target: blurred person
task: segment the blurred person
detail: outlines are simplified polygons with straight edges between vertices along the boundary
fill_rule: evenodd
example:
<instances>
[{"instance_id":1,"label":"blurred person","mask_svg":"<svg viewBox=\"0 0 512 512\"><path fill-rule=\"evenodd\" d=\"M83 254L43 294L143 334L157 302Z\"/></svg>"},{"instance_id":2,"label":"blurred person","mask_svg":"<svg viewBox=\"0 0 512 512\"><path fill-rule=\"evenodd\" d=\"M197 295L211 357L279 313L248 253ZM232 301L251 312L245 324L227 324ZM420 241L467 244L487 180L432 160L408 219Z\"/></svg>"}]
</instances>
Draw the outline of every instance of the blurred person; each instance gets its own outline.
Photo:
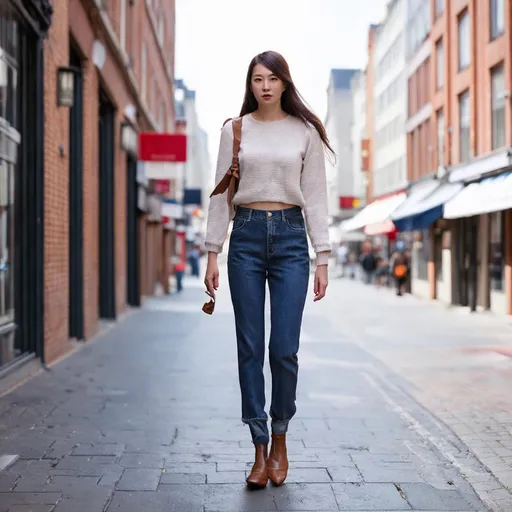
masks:
<instances>
[{"instance_id":1,"label":"blurred person","mask_svg":"<svg viewBox=\"0 0 512 512\"><path fill-rule=\"evenodd\" d=\"M255 56L248 67L245 95L239 118L224 125L221 136L216 175L216 186L209 207L206 241L208 261L205 279L207 290L214 300L219 284L217 256L222 250L230 220L234 218L228 254L228 278L235 317L238 353L238 366L242 403L242 422L248 424L255 449L255 462L246 481L250 488L265 488L269 479L277 486L285 482L288 470L286 435L290 421L296 413L296 398L299 340L309 278L308 233L316 255L316 267L314 279L314 302L325 297L328 281L327 268L331 250L328 225L328 207L324 151L331 148L322 122L304 103L292 80L287 62L279 53L268 51ZM268 453L269 436L268 418L265 408L264 362L265 350L265 290L267 280L270 292L271 314L271 330L269 346L269 357L272 376L272 394L270 408L272 443ZM233 175L232 161L240 175L238 186L233 195L223 193L228 186L224 179ZM239 167L234 156L235 127L237 139L240 121L242 125Z\"/></svg>"},{"instance_id":2,"label":"blurred person","mask_svg":"<svg viewBox=\"0 0 512 512\"><path fill-rule=\"evenodd\" d=\"M345 273L345 268L347 263L348 249L345 243L344 242L340 242L339 247L338 245L336 257L337 259L337 263L340 267L340 277L344 277Z\"/></svg>"},{"instance_id":3,"label":"blurred person","mask_svg":"<svg viewBox=\"0 0 512 512\"><path fill-rule=\"evenodd\" d=\"M356 276L357 262L357 256L355 252L351 251L348 256L348 262L347 266L350 279L354 280Z\"/></svg>"},{"instance_id":4,"label":"blurred person","mask_svg":"<svg viewBox=\"0 0 512 512\"><path fill-rule=\"evenodd\" d=\"M372 284L374 280L376 268L377 268L377 262L374 251L371 244L366 244L363 248L363 252L360 259L360 265L363 272L364 280L365 284Z\"/></svg>"},{"instance_id":5,"label":"blurred person","mask_svg":"<svg viewBox=\"0 0 512 512\"><path fill-rule=\"evenodd\" d=\"M377 264L376 262L375 283L376 287L379 288L387 285L388 281L389 269L389 263L387 259L378 255L376 256Z\"/></svg>"},{"instance_id":6,"label":"blurred person","mask_svg":"<svg viewBox=\"0 0 512 512\"><path fill-rule=\"evenodd\" d=\"M200 261L200 247L196 244L193 248L189 253L188 258L189 263L191 267L191 274L196 277L199 277L200 273L200 267L199 269Z\"/></svg>"},{"instance_id":7,"label":"blurred person","mask_svg":"<svg viewBox=\"0 0 512 512\"><path fill-rule=\"evenodd\" d=\"M409 275L409 263L410 261L406 253L403 241L399 240L395 246L395 250L390 260L390 266L392 270L392 274L395 280L396 286L396 292L397 296L402 296L405 292L405 288Z\"/></svg>"},{"instance_id":8,"label":"blurred person","mask_svg":"<svg viewBox=\"0 0 512 512\"><path fill-rule=\"evenodd\" d=\"M175 277L176 275L177 293L181 293L183 289L183 277L185 273L185 264L178 255L173 258Z\"/></svg>"}]
</instances>

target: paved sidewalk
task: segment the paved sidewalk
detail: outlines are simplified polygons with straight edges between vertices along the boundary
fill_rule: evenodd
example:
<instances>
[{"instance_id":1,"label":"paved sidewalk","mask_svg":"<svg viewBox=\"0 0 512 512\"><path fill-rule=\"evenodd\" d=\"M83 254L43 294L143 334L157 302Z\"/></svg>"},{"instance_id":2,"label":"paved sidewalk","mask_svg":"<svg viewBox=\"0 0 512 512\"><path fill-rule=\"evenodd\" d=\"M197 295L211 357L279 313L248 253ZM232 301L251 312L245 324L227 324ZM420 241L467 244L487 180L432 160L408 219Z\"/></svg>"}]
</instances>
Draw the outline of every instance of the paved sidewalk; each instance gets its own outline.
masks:
<instances>
[{"instance_id":1,"label":"paved sidewalk","mask_svg":"<svg viewBox=\"0 0 512 512\"><path fill-rule=\"evenodd\" d=\"M340 280L332 282L329 298L317 305L308 300L301 347L297 416L291 424L289 436L290 471L286 486L251 492L243 486L253 453L247 428L241 424L233 321L224 274L216 310L211 318L199 312L205 297L199 281L186 280L184 294L149 300L144 309L53 368L0 399L0 454L19 454L20 459L0 474L0 512L165 512L372 511L396 512L406 510L470 512L488 510L459 471L469 471L476 478L499 487L497 482L455 436L402 391L408 383L390 371L371 351L363 350L357 329L344 332L343 323L362 321L366 328L381 328L367 308L373 291ZM393 346L395 339L387 338L381 342Z\"/></svg>"},{"instance_id":2,"label":"paved sidewalk","mask_svg":"<svg viewBox=\"0 0 512 512\"><path fill-rule=\"evenodd\" d=\"M338 279L332 282L326 315L334 320L331 326L340 336L344 336L373 355L405 380L398 384L452 430L499 480L491 481L472 473L471 468L461 468L462 472L473 484L481 496L495 510L510 512L512 508L512 445L512 360L484 347L512 347L512 330L509 323L487 314L471 314L463 308L448 308L437 303L416 298L412 296L396 297L391 290L380 290L347 280ZM456 459L457 455L447 445L446 457Z\"/></svg>"}]
</instances>

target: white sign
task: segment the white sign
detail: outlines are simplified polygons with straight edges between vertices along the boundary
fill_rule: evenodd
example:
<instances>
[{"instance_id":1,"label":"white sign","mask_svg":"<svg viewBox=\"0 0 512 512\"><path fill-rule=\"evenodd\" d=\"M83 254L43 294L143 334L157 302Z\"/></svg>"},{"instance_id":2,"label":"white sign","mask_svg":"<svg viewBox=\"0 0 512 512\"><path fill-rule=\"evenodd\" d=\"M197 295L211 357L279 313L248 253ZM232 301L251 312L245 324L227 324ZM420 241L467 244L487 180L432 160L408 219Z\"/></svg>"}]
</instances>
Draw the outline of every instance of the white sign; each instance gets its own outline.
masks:
<instances>
[{"instance_id":1,"label":"white sign","mask_svg":"<svg viewBox=\"0 0 512 512\"><path fill-rule=\"evenodd\" d=\"M184 173L184 163L168 162L149 162L145 161L145 174L147 179L151 179L158 180L162 179L171 180L180 180Z\"/></svg>"},{"instance_id":2,"label":"white sign","mask_svg":"<svg viewBox=\"0 0 512 512\"><path fill-rule=\"evenodd\" d=\"M163 202L162 204L161 211L162 217L168 217L172 219L181 219L183 216L183 204Z\"/></svg>"}]
</instances>

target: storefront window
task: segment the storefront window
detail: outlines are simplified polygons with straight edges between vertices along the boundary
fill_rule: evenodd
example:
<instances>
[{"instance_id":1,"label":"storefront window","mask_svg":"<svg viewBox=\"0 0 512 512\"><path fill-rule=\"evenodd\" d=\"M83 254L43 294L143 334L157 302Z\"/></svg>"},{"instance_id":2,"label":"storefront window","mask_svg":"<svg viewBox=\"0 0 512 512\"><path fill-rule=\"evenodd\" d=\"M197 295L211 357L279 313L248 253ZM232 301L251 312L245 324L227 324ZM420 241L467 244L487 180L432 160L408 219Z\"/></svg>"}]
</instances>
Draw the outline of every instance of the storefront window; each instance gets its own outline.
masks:
<instances>
[{"instance_id":1,"label":"storefront window","mask_svg":"<svg viewBox=\"0 0 512 512\"><path fill-rule=\"evenodd\" d=\"M17 356L14 346L14 323L15 319L14 296L14 260L13 256L14 246L14 204L15 174L17 155L20 138L17 128L18 96L17 63L18 39L17 24L10 12L0 8L0 366Z\"/></svg>"},{"instance_id":2,"label":"storefront window","mask_svg":"<svg viewBox=\"0 0 512 512\"><path fill-rule=\"evenodd\" d=\"M415 240L414 247L413 262L416 266L416 270L417 278L424 280L428 280L428 272L429 250L429 245L428 230L424 230L415 233Z\"/></svg>"},{"instance_id":3,"label":"storefront window","mask_svg":"<svg viewBox=\"0 0 512 512\"><path fill-rule=\"evenodd\" d=\"M504 258L505 236L505 212L497 212L490 214L489 245L489 275L490 289L497 291L504 291Z\"/></svg>"}]
</instances>

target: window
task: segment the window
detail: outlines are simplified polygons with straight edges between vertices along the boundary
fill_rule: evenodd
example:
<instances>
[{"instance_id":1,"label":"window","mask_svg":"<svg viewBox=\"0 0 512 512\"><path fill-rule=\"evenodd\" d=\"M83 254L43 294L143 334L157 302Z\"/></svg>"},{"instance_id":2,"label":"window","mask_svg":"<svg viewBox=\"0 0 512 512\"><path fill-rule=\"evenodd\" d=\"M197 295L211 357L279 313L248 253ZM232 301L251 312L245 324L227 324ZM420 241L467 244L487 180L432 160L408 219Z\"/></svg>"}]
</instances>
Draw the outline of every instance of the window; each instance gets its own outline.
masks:
<instances>
[{"instance_id":1,"label":"window","mask_svg":"<svg viewBox=\"0 0 512 512\"><path fill-rule=\"evenodd\" d=\"M504 259L505 237L505 212L501 211L490 214L489 219L490 223L489 230L489 276L490 288L491 290L502 291L504 290Z\"/></svg>"},{"instance_id":2,"label":"window","mask_svg":"<svg viewBox=\"0 0 512 512\"><path fill-rule=\"evenodd\" d=\"M164 35L165 29L164 20L162 15L161 14L157 21L158 27L158 31L157 29L158 35L158 40L160 44L160 45L163 49L164 43Z\"/></svg>"},{"instance_id":3,"label":"window","mask_svg":"<svg viewBox=\"0 0 512 512\"><path fill-rule=\"evenodd\" d=\"M123 51L126 53L126 31L127 21L126 4L126 0L120 0L120 30L119 35L120 41L120 45Z\"/></svg>"},{"instance_id":4,"label":"window","mask_svg":"<svg viewBox=\"0 0 512 512\"><path fill-rule=\"evenodd\" d=\"M462 70L469 66L471 61L470 52L471 52L470 29L469 11L467 9L458 17L458 50L459 66L459 70Z\"/></svg>"},{"instance_id":5,"label":"window","mask_svg":"<svg viewBox=\"0 0 512 512\"><path fill-rule=\"evenodd\" d=\"M147 96L146 98L147 92L147 51L145 43L142 43L141 66L141 95L143 100L147 102Z\"/></svg>"},{"instance_id":6,"label":"window","mask_svg":"<svg viewBox=\"0 0 512 512\"><path fill-rule=\"evenodd\" d=\"M12 18L10 13L5 13L0 7L0 329L7 334L0 334L0 366L10 361L19 354L19 348L15 344L15 331L12 327L15 320L15 303L14 299L15 289L15 243L14 229L15 223L16 175L19 170L17 166L20 138L19 128L21 120L18 114L21 93L18 70L21 35L21 27Z\"/></svg>"},{"instance_id":7,"label":"window","mask_svg":"<svg viewBox=\"0 0 512 512\"><path fill-rule=\"evenodd\" d=\"M505 18L504 7L504 0L490 0L490 36L492 40L504 33Z\"/></svg>"},{"instance_id":8,"label":"window","mask_svg":"<svg viewBox=\"0 0 512 512\"><path fill-rule=\"evenodd\" d=\"M444 86L444 49L443 40L441 39L436 42L436 83L437 89L442 89Z\"/></svg>"},{"instance_id":9,"label":"window","mask_svg":"<svg viewBox=\"0 0 512 512\"><path fill-rule=\"evenodd\" d=\"M436 18L440 17L443 13L445 8L445 4L444 0L435 0L435 14Z\"/></svg>"},{"instance_id":10,"label":"window","mask_svg":"<svg viewBox=\"0 0 512 512\"><path fill-rule=\"evenodd\" d=\"M417 278L423 280L428 281L428 264L430 256L430 252L429 233L428 229L426 229L418 232L418 236L419 240L415 242L413 246L414 250L413 259L413 264L416 263Z\"/></svg>"},{"instance_id":11,"label":"window","mask_svg":"<svg viewBox=\"0 0 512 512\"><path fill-rule=\"evenodd\" d=\"M491 70L491 97L492 119L492 149L496 149L505 146L505 94L504 71L504 67L502 63Z\"/></svg>"},{"instance_id":12,"label":"window","mask_svg":"<svg viewBox=\"0 0 512 512\"><path fill-rule=\"evenodd\" d=\"M444 113L442 108L437 113L437 166L444 166L444 136L445 126Z\"/></svg>"},{"instance_id":13,"label":"window","mask_svg":"<svg viewBox=\"0 0 512 512\"><path fill-rule=\"evenodd\" d=\"M469 89L463 93L459 95L459 158L460 162L464 162L470 159L470 118Z\"/></svg>"}]
</instances>

